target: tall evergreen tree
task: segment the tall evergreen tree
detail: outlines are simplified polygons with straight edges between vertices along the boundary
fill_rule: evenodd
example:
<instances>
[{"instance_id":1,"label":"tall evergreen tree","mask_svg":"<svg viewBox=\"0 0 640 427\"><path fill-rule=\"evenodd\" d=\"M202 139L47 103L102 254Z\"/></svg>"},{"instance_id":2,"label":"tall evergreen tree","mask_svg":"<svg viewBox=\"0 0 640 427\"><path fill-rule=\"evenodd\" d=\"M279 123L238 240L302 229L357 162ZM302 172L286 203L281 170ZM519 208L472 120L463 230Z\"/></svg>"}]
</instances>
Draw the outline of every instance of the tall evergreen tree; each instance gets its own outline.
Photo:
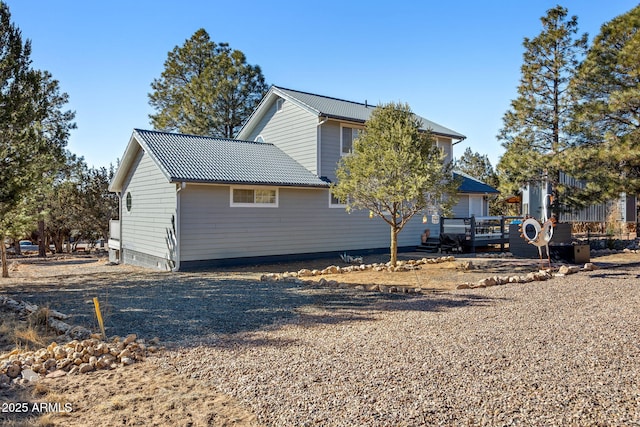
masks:
<instances>
[{"instance_id":1,"label":"tall evergreen tree","mask_svg":"<svg viewBox=\"0 0 640 427\"><path fill-rule=\"evenodd\" d=\"M455 163L455 168L460 171L482 181L496 189L500 189L500 182L498 176L493 167L487 155L482 155L478 152L474 152L468 146L463 154ZM489 197L489 215L514 214L514 212L510 212L510 206L504 202L500 202L500 194L494 194Z\"/></svg>"},{"instance_id":2,"label":"tall evergreen tree","mask_svg":"<svg viewBox=\"0 0 640 427\"><path fill-rule=\"evenodd\" d=\"M73 120L75 113L61 110L68 100L67 94L60 92L58 83L48 72L33 69L31 65L31 44L29 40L23 43L21 32L11 21L11 16L7 5L0 1L0 225L7 223L7 216L11 214L28 194L37 190L38 186L56 169L64 157L64 151L71 129L75 127ZM0 243L2 253L3 277L7 276L4 240L7 230L0 229Z\"/></svg>"},{"instance_id":3,"label":"tall evergreen tree","mask_svg":"<svg viewBox=\"0 0 640 427\"><path fill-rule=\"evenodd\" d=\"M587 34L577 36L578 28L577 17L568 18L568 9L558 6L549 10L541 20L543 29L539 35L533 39L525 38L523 44L525 49L517 98L511 102L511 107L503 116L503 126L499 133L498 138L506 150L498 165L498 173L504 180L504 188L511 193L515 193L526 184L551 184L554 194L553 210L558 213L561 201L559 197L564 189L560 186L559 175L564 168L562 155L572 144L568 131L572 111L575 101L568 87L574 71L586 51L587 43Z\"/></svg>"},{"instance_id":4,"label":"tall evergreen tree","mask_svg":"<svg viewBox=\"0 0 640 427\"><path fill-rule=\"evenodd\" d=\"M473 152L471 148L468 146L462 156L458 159L456 159L455 168L496 188L498 185L498 179L493 167L487 155L482 155L477 152Z\"/></svg>"},{"instance_id":5,"label":"tall evergreen tree","mask_svg":"<svg viewBox=\"0 0 640 427\"><path fill-rule=\"evenodd\" d=\"M376 108L372 113L361 135L354 141L352 154L341 159L336 172L337 184L332 187L333 194L339 199L347 203L347 210L356 209L365 209L386 222L390 227L391 242L390 246L391 264L395 266L397 261L397 235L415 214L430 208L442 210L447 214L453 205L458 184L452 177L452 162L444 162L444 155L436 145L431 134L420 130L421 121L411 112L410 106L403 104L389 103Z\"/></svg>"},{"instance_id":6,"label":"tall evergreen tree","mask_svg":"<svg viewBox=\"0 0 640 427\"><path fill-rule=\"evenodd\" d=\"M589 50L585 60L579 68L570 88L581 101L575 112L574 130L579 137L579 146L572 151L571 174L586 181L588 186L580 194L582 200L610 199L615 198L622 192L635 195L640 192L640 5L604 24Z\"/></svg>"},{"instance_id":7,"label":"tall evergreen tree","mask_svg":"<svg viewBox=\"0 0 640 427\"><path fill-rule=\"evenodd\" d=\"M240 50L232 50L227 43L215 44L204 29L199 29L181 46L176 46L168 55L161 77L153 81L151 85L153 92L149 94L149 103L157 112L150 116L152 126L160 130L219 137L232 138L260 101L268 89L259 66L247 64L245 55Z\"/></svg>"}]
</instances>

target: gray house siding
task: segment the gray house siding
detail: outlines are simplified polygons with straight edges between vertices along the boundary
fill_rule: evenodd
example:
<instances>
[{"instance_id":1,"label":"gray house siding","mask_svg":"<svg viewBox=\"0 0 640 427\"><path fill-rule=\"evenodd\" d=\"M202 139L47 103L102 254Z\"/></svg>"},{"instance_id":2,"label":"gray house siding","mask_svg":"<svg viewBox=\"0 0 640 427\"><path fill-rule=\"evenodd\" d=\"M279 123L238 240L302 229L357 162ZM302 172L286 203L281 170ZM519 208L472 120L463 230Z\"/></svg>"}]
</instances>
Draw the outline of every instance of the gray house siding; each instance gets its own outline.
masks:
<instances>
[{"instance_id":1,"label":"gray house siding","mask_svg":"<svg viewBox=\"0 0 640 427\"><path fill-rule=\"evenodd\" d=\"M443 150L445 154L445 161L448 162L453 161L453 149L452 142L451 138L437 137L436 136L436 140L437 146Z\"/></svg>"},{"instance_id":2,"label":"gray house siding","mask_svg":"<svg viewBox=\"0 0 640 427\"><path fill-rule=\"evenodd\" d=\"M126 264L130 264L167 270L171 269L172 247L171 242L173 230L172 219L176 212L176 188L174 184L170 184L149 156L141 150L132 169L132 173L122 191L122 201L123 205L121 221L122 235L122 256ZM126 200L129 193L131 194L131 210L127 211Z\"/></svg>"},{"instance_id":3,"label":"gray house siding","mask_svg":"<svg viewBox=\"0 0 640 427\"><path fill-rule=\"evenodd\" d=\"M458 194L458 200L457 204L453 207L452 211L452 217L460 218L461 217L465 218L469 216L469 196L464 194Z\"/></svg>"},{"instance_id":4,"label":"gray house siding","mask_svg":"<svg viewBox=\"0 0 640 427\"><path fill-rule=\"evenodd\" d=\"M320 168L319 175L328 177L332 182L335 181L335 172L337 164L341 157L341 140L341 124L337 121L329 121L321 125L320 134L321 141L320 156ZM452 148L452 140L449 138L437 137L437 146L443 149L446 156L445 161L453 161ZM356 128L360 128L362 126L347 124L344 125Z\"/></svg>"},{"instance_id":5,"label":"gray house siding","mask_svg":"<svg viewBox=\"0 0 640 427\"><path fill-rule=\"evenodd\" d=\"M285 152L292 158L313 173L317 175L317 131L318 117L289 101L283 101L281 111L276 111L276 102L272 103L263 117L247 139L253 140L260 135L267 142L275 145Z\"/></svg>"},{"instance_id":6,"label":"gray house siding","mask_svg":"<svg viewBox=\"0 0 640 427\"><path fill-rule=\"evenodd\" d=\"M329 178L332 182L336 182L336 170L338 162L341 158L340 149L340 132L341 130L340 123L335 121L328 121L321 126L320 133L321 142L320 153L320 175Z\"/></svg>"},{"instance_id":7,"label":"gray house siding","mask_svg":"<svg viewBox=\"0 0 640 427\"><path fill-rule=\"evenodd\" d=\"M278 208L230 207L230 186L189 184L181 193L181 262L212 260L220 259L293 255L335 252L336 256L343 251L356 253L373 249L388 248L390 243L390 230L388 225L379 219L369 219L368 212L354 212L348 216L341 208L329 208L329 195L327 189L311 189L279 188L279 204ZM418 246L423 225L418 217L399 234L399 247Z\"/></svg>"}]
</instances>

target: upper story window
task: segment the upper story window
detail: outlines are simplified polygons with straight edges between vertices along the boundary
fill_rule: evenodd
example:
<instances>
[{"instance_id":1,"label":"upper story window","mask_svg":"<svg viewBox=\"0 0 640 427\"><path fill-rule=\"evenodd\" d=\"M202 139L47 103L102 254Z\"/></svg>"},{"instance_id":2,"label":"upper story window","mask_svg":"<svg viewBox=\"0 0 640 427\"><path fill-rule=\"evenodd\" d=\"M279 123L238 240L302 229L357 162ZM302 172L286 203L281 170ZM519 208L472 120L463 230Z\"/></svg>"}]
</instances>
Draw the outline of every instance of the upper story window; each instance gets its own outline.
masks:
<instances>
[{"instance_id":1,"label":"upper story window","mask_svg":"<svg viewBox=\"0 0 640 427\"><path fill-rule=\"evenodd\" d=\"M335 196L332 191L329 191L329 207L333 208L335 207L340 208L344 208L348 205L342 201Z\"/></svg>"},{"instance_id":2,"label":"upper story window","mask_svg":"<svg viewBox=\"0 0 640 427\"><path fill-rule=\"evenodd\" d=\"M278 98L276 102L276 111L281 111L283 107L283 104L285 100L282 98Z\"/></svg>"},{"instance_id":3,"label":"upper story window","mask_svg":"<svg viewBox=\"0 0 640 427\"><path fill-rule=\"evenodd\" d=\"M242 187L231 187L231 207L278 207L278 188Z\"/></svg>"},{"instance_id":4,"label":"upper story window","mask_svg":"<svg viewBox=\"0 0 640 427\"><path fill-rule=\"evenodd\" d=\"M353 152L353 141L359 137L361 130L353 127L341 126L341 155L347 155Z\"/></svg>"}]
</instances>

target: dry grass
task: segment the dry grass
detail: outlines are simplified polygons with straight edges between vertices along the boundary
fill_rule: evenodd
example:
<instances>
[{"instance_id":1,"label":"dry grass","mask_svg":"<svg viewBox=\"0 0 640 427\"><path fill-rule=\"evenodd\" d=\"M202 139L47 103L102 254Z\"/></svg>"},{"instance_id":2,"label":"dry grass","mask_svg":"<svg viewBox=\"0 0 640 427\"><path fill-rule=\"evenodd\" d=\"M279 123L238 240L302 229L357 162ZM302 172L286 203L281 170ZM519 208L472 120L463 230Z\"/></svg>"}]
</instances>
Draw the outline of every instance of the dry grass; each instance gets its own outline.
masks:
<instances>
[{"instance_id":1,"label":"dry grass","mask_svg":"<svg viewBox=\"0 0 640 427\"><path fill-rule=\"evenodd\" d=\"M46 346L55 340L56 334L48 328L47 323L50 311L47 307L42 307L30 315L26 319L22 319L12 312L4 310L0 310L0 353L6 352L16 349L23 351L35 350Z\"/></svg>"}]
</instances>

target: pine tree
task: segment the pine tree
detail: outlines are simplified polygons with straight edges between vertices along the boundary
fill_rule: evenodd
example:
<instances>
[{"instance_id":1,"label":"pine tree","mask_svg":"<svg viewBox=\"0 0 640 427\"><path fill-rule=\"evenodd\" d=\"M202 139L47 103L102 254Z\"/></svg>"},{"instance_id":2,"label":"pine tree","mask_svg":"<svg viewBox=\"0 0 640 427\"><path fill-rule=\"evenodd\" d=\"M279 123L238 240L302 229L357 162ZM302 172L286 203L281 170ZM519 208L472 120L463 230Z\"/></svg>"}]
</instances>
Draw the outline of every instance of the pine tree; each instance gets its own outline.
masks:
<instances>
[{"instance_id":1,"label":"pine tree","mask_svg":"<svg viewBox=\"0 0 640 427\"><path fill-rule=\"evenodd\" d=\"M31 44L29 40L23 43L21 32L11 21L11 16L7 5L0 1L0 226L7 223L8 217L30 193L36 192L41 183L54 172L64 157L64 151L70 132L75 126L72 121L76 113L61 110L67 102L68 96L60 92L58 83L48 72L33 69L31 65ZM3 277L8 277L4 242L7 230L0 228L0 243L2 255Z\"/></svg>"},{"instance_id":2,"label":"pine tree","mask_svg":"<svg viewBox=\"0 0 640 427\"><path fill-rule=\"evenodd\" d=\"M510 193L517 193L525 184L551 184L554 194L553 210L557 213L562 202L561 194L564 189L560 186L559 174L564 169L563 154L573 144L569 135L568 129L575 100L568 88L574 72L586 50L587 42L587 35L577 36L578 28L577 17L568 18L567 9L558 6L549 10L541 20L543 28L540 34L532 39L525 38L523 44L525 49L517 98L511 102L511 108L503 116L503 126L497 138L502 141L505 152L498 165L498 170L504 189Z\"/></svg>"},{"instance_id":3,"label":"pine tree","mask_svg":"<svg viewBox=\"0 0 640 427\"><path fill-rule=\"evenodd\" d=\"M579 137L579 145L571 154L571 174L588 182L587 187L579 195L582 200L599 200L616 198L623 192L635 195L640 192L640 5L603 25L590 48L585 60L580 66L570 88L581 101L575 112L574 131Z\"/></svg>"},{"instance_id":4,"label":"pine tree","mask_svg":"<svg viewBox=\"0 0 640 427\"><path fill-rule=\"evenodd\" d=\"M201 135L229 138L234 137L243 123L249 116L267 91L267 86L259 66L247 64L245 55L240 50L232 50L227 43L215 44L204 29L199 29L181 46L176 46L168 55L161 77L153 81L151 85L153 92L149 94L149 103L157 112L149 116L155 129Z\"/></svg>"},{"instance_id":5,"label":"pine tree","mask_svg":"<svg viewBox=\"0 0 640 427\"><path fill-rule=\"evenodd\" d=\"M482 155L477 152L473 152L471 148L468 146L463 154L455 163L455 168L467 174L496 188L498 185L498 179L493 167L487 155Z\"/></svg>"},{"instance_id":6,"label":"pine tree","mask_svg":"<svg viewBox=\"0 0 640 427\"><path fill-rule=\"evenodd\" d=\"M493 167L487 155L482 155L478 152L474 152L468 146L462 156L455 161L455 169L467 174L497 189L501 186L498 176ZM510 208L509 204L500 200L500 194L494 194L488 197L490 213L490 215L513 214L516 212L510 212Z\"/></svg>"},{"instance_id":7,"label":"pine tree","mask_svg":"<svg viewBox=\"0 0 640 427\"><path fill-rule=\"evenodd\" d=\"M395 266L397 261L397 235L414 215L429 208L440 209L447 214L454 203L458 183L453 179L451 162L445 162L443 153L436 145L431 133L420 130L421 123L406 104L389 103L378 107L373 111L360 136L354 141L352 154L341 159L336 172L337 182L332 188L333 195L347 204L347 210L364 209L385 221L390 227L391 242L390 246L391 264Z\"/></svg>"}]
</instances>

